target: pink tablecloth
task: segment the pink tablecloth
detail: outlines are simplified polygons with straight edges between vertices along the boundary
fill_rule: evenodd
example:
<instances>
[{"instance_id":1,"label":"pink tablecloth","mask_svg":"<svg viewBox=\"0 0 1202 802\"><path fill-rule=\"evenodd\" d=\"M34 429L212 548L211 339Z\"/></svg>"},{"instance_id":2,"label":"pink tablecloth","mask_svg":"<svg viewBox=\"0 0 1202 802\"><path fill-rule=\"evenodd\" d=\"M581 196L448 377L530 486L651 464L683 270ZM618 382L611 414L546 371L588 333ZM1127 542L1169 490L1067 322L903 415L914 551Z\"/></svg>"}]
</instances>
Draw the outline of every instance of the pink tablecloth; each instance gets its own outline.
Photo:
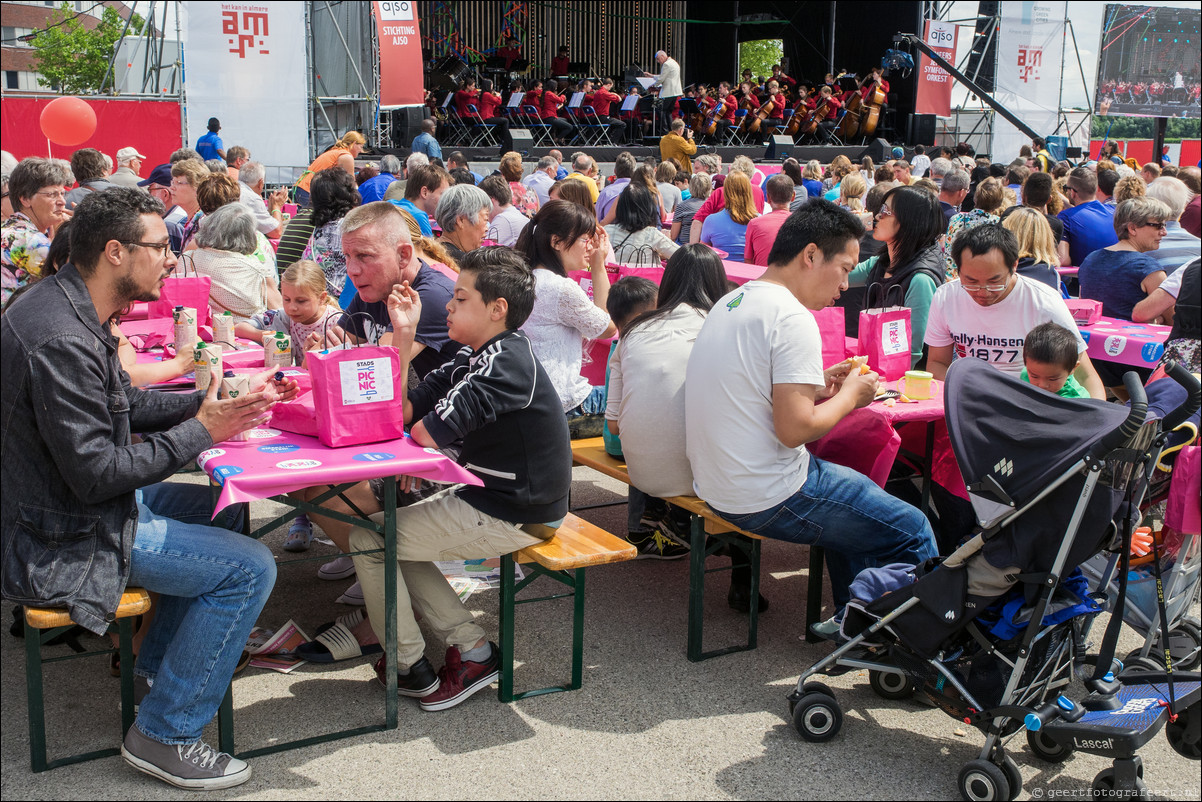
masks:
<instances>
[{"instance_id":1,"label":"pink tablecloth","mask_svg":"<svg viewBox=\"0 0 1202 802\"><path fill-rule=\"evenodd\" d=\"M419 447L408 437L391 441L351 447L327 448L316 438L268 428L250 430L244 442L226 441L200 454L196 463L222 487L214 513L233 503L259 500L307 487L354 482L395 475L409 475L438 482L483 485L478 478L438 451Z\"/></svg>"},{"instance_id":2,"label":"pink tablecloth","mask_svg":"<svg viewBox=\"0 0 1202 802\"><path fill-rule=\"evenodd\" d=\"M859 471L883 487L900 450L904 444L908 451L921 454L925 452L925 427L904 426L909 423L933 424L935 428L931 458L932 480L960 495L964 495L962 479L948 440L944 416L943 381L932 381L932 399L903 404L899 399L891 408L879 400L846 416L825 436L807 446L813 455ZM888 389L901 390L902 380L882 384Z\"/></svg>"},{"instance_id":3,"label":"pink tablecloth","mask_svg":"<svg viewBox=\"0 0 1202 802\"><path fill-rule=\"evenodd\" d=\"M1057 271L1061 277L1074 277L1078 276L1079 266L1058 266Z\"/></svg>"},{"instance_id":4,"label":"pink tablecloth","mask_svg":"<svg viewBox=\"0 0 1202 802\"><path fill-rule=\"evenodd\" d=\"M143 363L161 361L171 356L161 347L173 340L173 322L169 317L151 320L131 321L122 321L120 328L137 350L137 361ZM227 344L223 348L223 365L227 368L260 368L264 366L262 346L250 340L237 338L238 351L231 350ZM197 329L202 341L212 342L212 331L210 327L202 326ZM192 373L176 381L184 384L192 383Z\"/></svg>"},{"instance_id":5,"label":"pink tablecloth","mask_svg":"<svg viewBox=\"0 0 1202 802\"><path fill-rule=\"evenodd\" d=\"M1152 324L1142 324L1106 317L1102 317L1093 324L1078 326L1087 344L1087 353L1092 360L1099 360L1146 368L1155 367L1163 356L1165 344L1172 327Z\"/></svg>"}]
</instances>

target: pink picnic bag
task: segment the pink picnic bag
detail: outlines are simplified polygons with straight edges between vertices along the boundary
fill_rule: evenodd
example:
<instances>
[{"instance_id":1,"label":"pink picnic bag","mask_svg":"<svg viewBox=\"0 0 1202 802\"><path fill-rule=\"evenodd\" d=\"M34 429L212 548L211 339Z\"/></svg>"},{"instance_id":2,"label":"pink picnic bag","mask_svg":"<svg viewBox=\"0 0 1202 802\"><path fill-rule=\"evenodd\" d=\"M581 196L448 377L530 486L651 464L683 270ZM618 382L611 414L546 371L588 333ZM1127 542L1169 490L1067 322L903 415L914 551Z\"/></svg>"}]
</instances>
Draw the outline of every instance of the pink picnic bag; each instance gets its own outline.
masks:
<instances>
[{"instance_id":1,"label":"pink picnic bag","mask_svg":"<svg viewBox=\"0 0 1202 802\"><path fill-rule=\"evenodd\" d=\"M1202 446L1194 445L1180 449L1173 466L1164 522L1166 526L1181 533L1195 535L1202 534L1202 462Z\"/></svg>"},{"instance_id":2,"label":"pink picnic bag","mask_svg":"<svg viewBox=\"0 0 1202 802\"><path fill-rule=\"evenodd\" d=\"M301 435L317 436L316 413L310 374L303 371L294 376L299 385L298 396L289 402L276 404L272 410L271 427Z\"/></svg>"},{"instance_id":3,"label":"pink picnic bag","mask_svg":"<svg viewBox=\"0 0 1202 802\"><path fill-rule=\"evenodd\" d=\"M405 377L401 376L398 350L393 346L361 345L334 350L310 351L307 358L313 389L312 393L318 439L328 447L342 447L397 439L404 435Z\"/></svg>"},{"instance_id":4,"label":"pink picnic bag","mask_svg":"<svg viewBox=\"0 0 1202 802\"><path fill-rule=\"evenodd\" d=\"M194 261L189 254L180 259L182 275L170 275L165 279L159 299L148 303L148 319L172 318L174 307L179 306L194 308L197 313L197 326L211 326L212 320L210 305L211 278L197 274ZM187 267L191 263L193 275L187 276Z\"/></svg>"},{"instance_id":5,"label":"pink picnic bag","mask_svg":"<svg viewBox=\"0 0 1202 802\"><path fill-rule=\"evenodd\" d=\"M822 357L822 364L825 369L846 359L845 311L842 307L830 306L812 313L818 325L821 339Z\"/></svg>"},{"instance_id":6,"label":"pink picnic bag","mask_svg":"<svg viewBox=\"0 0 1202 802\"><path fill-rule=\"evenodd\" d=\"M884 380L891 381L899 379L911 368L911 330L910 309L902 305L888 306L894 288L901 294L901 285L894 285L889 292L878 293L881 297L881 307L873 307L873 288L881 288L881 284L871 284L866 293L866 308L860 312L859 325L859 355L866 356L869 368L879 374Z\"/></svg>"}]
</instances>

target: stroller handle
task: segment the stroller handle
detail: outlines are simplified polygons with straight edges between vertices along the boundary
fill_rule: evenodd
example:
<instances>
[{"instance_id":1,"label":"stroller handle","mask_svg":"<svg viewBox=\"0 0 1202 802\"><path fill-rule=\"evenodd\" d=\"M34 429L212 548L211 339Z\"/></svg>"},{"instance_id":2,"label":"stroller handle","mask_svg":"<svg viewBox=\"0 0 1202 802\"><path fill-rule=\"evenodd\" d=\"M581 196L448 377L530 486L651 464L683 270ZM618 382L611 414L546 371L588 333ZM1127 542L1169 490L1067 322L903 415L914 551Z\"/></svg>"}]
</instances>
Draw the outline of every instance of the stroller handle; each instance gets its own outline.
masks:
<instances>
[{"instance_id":1,"label":"stroller handle","mask_svg":"<svg viewBox=\"0 0 1202 802\"><path fill-rule=\"evenodd\" d=\"M1165 373L1189 392L1188 399L1177 408L1170 412L1165 418L1162 425L1162 431L1171 432L1195 413L1202 404L1202 387L1197 379L1190 373L1186 367L1174 361L1168 361L1165 365Z\"/></svg>"},{"instance_id":2,"label":"stroller handle","mask_svg":"<svg viewBox=\"0 0 1202 802\"><path fill-rule=\"evenodd\" d=\"M1148 407L1146 393L1138 375L1134 372L1127 372L1123 377L1124 386L1131 400L1131 405L1128 416L1118 428L1108 433L1093 445L1088 456L1093 459L1100 459L1112 450L1136 434L1144 423Z\"/></svg>"}]
</instances>

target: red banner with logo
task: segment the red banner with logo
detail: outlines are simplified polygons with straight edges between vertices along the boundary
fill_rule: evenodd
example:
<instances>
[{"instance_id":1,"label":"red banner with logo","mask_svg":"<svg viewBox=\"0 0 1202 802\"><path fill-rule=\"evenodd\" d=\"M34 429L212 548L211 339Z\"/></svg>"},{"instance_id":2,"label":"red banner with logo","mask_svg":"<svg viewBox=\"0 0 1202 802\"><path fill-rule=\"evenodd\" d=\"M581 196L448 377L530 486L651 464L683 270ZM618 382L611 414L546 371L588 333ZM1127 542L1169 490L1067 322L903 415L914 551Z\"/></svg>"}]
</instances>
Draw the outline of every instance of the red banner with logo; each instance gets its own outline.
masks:
<instances>
[{"instance_id":1,"label":"red banner with logo","mask_svg":"<svg viewBox=\"0 0 1202 802\"><path fill-rule=\"evenodd\" d=\"M377 27L380 57L380 103L382 107L423 104L425 95L423 78L420 34L415 0L375 0L373 4Z\"/></svg>"},{"instance_id":2,"label":"red banner with logo","mask_svg":"<svg viewBox=\"0 0 1202 802\"><path fill-rule=\"evenodd\" d=\"M134 147L147 157L142 164L142 177L147 177L154 166L167 162L170 154L184 144L181 134L181 116L179 103L174 100L135 100L86 97L82 99L96 112L97 126L95 133L87 140L77 145L67 146L49 143L40 129L39 122L42 109L58 96L48 94L41 97L5 97L0 104L0 137L4 147L18 159L34 156L69 159L74 151L81 148L95 148L115 158L117 151L124 147Z\"/></svg>"},{"instance_id":3,"label":"red banner with logo","mask_svg":"<svg viewBox=\"0 0 1202 802\"><path fill-rule=\"evenodd\" d=\"M932 114L943 117L951 117L951 95L954 80L950 74L924 54L920 54L919 65L919 78L916 101L916 113L921 114ZM955 23L927 20L924 32L924 43L947 61L954 64L958 34L958 27Z\"/></svg>"}]
</instances>

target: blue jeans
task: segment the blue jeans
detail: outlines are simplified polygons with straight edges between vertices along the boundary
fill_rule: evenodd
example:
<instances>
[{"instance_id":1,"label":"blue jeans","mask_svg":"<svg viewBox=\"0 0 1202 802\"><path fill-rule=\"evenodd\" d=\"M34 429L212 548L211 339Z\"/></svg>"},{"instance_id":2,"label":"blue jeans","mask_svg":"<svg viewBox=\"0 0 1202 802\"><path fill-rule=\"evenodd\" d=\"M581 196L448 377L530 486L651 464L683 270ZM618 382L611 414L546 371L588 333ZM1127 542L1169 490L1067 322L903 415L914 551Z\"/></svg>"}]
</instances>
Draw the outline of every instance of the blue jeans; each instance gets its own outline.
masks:
<instances>
[{"instance_id":1,"label":"blue jeans","mask_svg":"<svg viewBox=\"0 0 1202 802\"><path fill-rule=\"evenodd\" d=\"M721 517L740 528L767 538L824 547L831 580L833 598L840 612L849 600L849 586L861 569L893 563L918 564L937 554L932 529L926 517L916 508L891 496L857 471L810 456L808 477L799 491L783 503L759 512L735 515L714 509Z\"/></svg>"},{"instance_id":2,"label":"blue jeans","mask_svg":"<svg viewBox=\"0 0 1202 802\"><path fill-rule=\"evenodd\" d=\"M298 207L298 209L308 208L311 204L311 199L309 191L297 187L294 193L294 201Z\"/></svg>"},{"instance_id":3,"label":"blue jeans","mask_svg":"<svg viewBox=\"0 0 1202 802\"><path fill-rule=\"evenodd\" d=\"M566 416L568 420L586 415L604 414L606 403L606 386L593 386L588 396L576 407L566 412Z\"/></svg>"},{"instance_id":4,"label":"blue jeans","mask_svg":"<svg viewBox=\"0 0 1202 802\"><path fill-rule=\"evenodd\" d=\"M230 530L210 525L211 504L208 486L161 483L137 491L139 521L132 551L128 585L160 593L160 601L138 657L134 673L153 680L153 687L140 706L136 725L146 736L166 744L187 744L198 740L204 727L216 713L251 630L275 583L276 567L272 553L264 544Z\"/></svg>"}]
</instances>

